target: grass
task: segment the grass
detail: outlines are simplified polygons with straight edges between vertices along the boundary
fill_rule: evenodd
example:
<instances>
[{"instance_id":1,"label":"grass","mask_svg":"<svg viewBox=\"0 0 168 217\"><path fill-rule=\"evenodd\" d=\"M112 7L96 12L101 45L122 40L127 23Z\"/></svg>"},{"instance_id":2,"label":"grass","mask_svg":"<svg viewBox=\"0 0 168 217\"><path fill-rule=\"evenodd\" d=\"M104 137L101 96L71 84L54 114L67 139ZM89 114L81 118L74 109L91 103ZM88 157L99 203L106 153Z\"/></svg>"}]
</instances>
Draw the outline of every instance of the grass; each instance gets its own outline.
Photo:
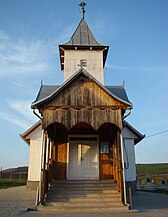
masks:
<instances>
[{"instance_id":1,"label":"grass","mask_svg":"<svg viewBox=\"0 0 168 217\"><path fill-rule=\"evenodd\" d=\"M138 164L136 165L137 177L140 182L141 183L145 182L146 178L147 173L148 174L152 177L153 176L155 176L156 183L157 181L158 183L161 177L158 175L163 175L162 179L163 177L167 178L168 176L168 163L163 163L161 164Z\"/></svg>"},{"instance_id":2,"label":"grass","mask_svg":"<svg viewBox=\"0 0 168 217\"><path fill-rule=\"evenodd\" d=\"M19 179L21 180L17 179L6 179L8 178L4 179L6 178L1 178L0 181L0 189L6 189L6 188L19 186L26 185L26 180L24 179Z\"/></svg>"},{"instance_id":3,"label":"grass","mask_svg":"<svg viewBox=\"0 0 168 217\"><path fill-rule=\"evenodd\" d=\"M154 172L156 174L167 174L168 172L168 164L137 164L136 166L137 172L138 174L145 173L152 173Z\"/></svg>"}]
</instances>

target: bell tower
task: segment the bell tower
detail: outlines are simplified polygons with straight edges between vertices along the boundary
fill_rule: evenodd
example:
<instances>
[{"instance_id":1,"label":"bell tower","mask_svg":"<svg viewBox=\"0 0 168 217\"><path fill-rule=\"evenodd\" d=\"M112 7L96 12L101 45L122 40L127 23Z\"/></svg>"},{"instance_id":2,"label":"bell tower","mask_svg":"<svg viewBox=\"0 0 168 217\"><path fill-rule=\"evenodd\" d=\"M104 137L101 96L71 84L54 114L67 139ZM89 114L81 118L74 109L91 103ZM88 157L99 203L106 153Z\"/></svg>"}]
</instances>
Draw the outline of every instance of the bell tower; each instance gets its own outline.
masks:
<instances>
[{"instance_id":1,"label":"bell tower","mask_svg":"<svg viewBox=\"0 0 168 217\"><path fill-rule=\"evenodd\" d=\"M85 9L86 3L82 2L78 5L81 7L82 17L82 18L74 33L71 38L67 43L60 45L59 46L60 57L61 69L63 71L64 75L64 82L78 70L82 67L98 80L101 84L104 84L104 67L109 47L105 45L100 44L95 38L88 25L85 19Z\"/></svg>"}]
</instances>

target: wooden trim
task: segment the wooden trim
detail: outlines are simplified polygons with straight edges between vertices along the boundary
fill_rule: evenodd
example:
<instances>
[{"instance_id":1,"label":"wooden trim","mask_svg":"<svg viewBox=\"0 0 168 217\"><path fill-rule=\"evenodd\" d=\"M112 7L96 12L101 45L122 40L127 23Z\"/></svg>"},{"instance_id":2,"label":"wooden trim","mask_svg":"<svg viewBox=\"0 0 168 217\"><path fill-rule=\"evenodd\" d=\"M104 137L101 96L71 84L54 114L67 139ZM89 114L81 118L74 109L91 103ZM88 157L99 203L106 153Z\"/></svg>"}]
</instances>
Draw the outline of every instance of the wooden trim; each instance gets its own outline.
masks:
<instances>
[{"instance_id":1,"label":"wooden trim","mask_svg":"<svg viewBox=\"0 0 168 217\"><path fill-rule=\"evenodd\" d=\"M53 105L55 106L45 106L45 109L51 110L64 109L64 110L73 109L77 110L86 109L90 110L97 109L104 110L108 108L109 109L116 110L121 108L125 108L125 106L110 105L98 106L77 106L73 105L71 106L61 105L57 106Z\"/></svg>"},{"instance_id":2,"label":"wooden trim","mask_svg":"<svg viewBox=\"0 0 168 217\"><path fill-rule=\"evenodd\" d=\"M43 113L43 128L46 129L48 125L49 125L55 122L61 123L69 130L74 126L79 123L82 122L86 123L90 125L96 130L98 130L101 125L105 123L111 123L115 125L120 129L122 129L122 122L121 109L114 110L112 109L107 108L103 110L96 108L89 110L85 108L78 110L71 108L67 110L61 109L51 110L45 109Z\"/></svg>"}]
</instances>

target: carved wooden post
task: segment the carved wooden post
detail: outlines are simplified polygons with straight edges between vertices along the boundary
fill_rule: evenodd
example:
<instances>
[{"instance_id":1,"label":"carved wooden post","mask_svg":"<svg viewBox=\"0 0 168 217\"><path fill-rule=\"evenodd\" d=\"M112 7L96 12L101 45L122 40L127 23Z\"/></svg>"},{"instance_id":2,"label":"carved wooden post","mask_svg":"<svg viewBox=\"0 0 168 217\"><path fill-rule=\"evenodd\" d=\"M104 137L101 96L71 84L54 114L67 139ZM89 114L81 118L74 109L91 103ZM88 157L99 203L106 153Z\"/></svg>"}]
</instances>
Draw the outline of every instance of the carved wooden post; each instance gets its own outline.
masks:
<instances>
[{"instance_id":1,"label":"carved wooden post","mask_svg":"<svg viewBox=\"0 0 168 217\"><path fill-rule=\"evenodd\" d=\"M48 145L48 161L47 165L48 175L48 187L51 183L51 138L49 138Z\"/></svg>"}]
</instances>

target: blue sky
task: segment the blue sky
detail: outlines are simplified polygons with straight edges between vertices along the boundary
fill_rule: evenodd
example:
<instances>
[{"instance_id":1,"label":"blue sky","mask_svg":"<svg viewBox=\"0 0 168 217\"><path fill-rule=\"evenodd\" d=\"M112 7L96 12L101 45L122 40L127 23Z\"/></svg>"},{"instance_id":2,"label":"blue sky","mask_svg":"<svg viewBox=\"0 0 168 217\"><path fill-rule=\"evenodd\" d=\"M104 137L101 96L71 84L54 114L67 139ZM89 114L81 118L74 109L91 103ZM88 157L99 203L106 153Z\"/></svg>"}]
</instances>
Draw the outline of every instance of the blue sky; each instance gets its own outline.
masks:
<instances>
[{"instance_id":1,"label":"blue sky","mask_svg":"<svg viewBox=\"0 0 168 217\"><path fill-rule=\"evenodd\" d=\"M22 133L37 121L30 108L32 100L33 102L40 87L41 79L46 84L61 84L63 80L63 75L60 69L58 45L67 42L70 38L78 24L81 18L80 11L78 5L81 1L73 0L70 1L66 0L59 1L51 0L0 0L0 108L0 165L4 168L28 165L29 147L20 139L19 134ZM150 135L168 129L168 108L167 104L168 94L168 11L168 0L103 0L105 1L88 0L87 5L86 20L97 40L104 44L109 45L110 47L105 68L105 85L121 85L124 79L128 96L134 107L132 113L127 120L131 124L143 134ZM168 162L168 133L164 133L156 136L145 139L136 146L136 162L141 163Z\"/></svg>"}]
</instances>

